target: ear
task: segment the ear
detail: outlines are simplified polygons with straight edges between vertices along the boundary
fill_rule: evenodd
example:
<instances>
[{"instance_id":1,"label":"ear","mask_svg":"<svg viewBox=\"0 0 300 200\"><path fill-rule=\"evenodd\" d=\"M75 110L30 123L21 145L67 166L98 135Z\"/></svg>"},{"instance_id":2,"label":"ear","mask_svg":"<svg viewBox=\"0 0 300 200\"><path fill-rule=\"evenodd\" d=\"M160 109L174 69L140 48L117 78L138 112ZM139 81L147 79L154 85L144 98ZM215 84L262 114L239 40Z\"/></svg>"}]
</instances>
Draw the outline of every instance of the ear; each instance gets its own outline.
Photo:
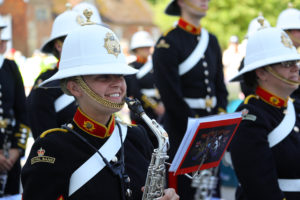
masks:
<instances>
[{"instance_id":1,"label":"ear","mask_svg":"<svg viewBox=\"0 0 300 200\"><path fill-rule=\"evenodd\" d=\"M54 42L54 46L56 50L60 53L61 53L62 49L62 45L63 45L62 41L58 40L55 40Z\"/></svg>"},{"instance_id":2,"label":"ear","mask_svg":"<svg viewBox=\"0 0 300 200\"><path fill-rule=\"evenodd\" d=\"M267 74L268 72L263 68L259 68L255 70L256 74L258 78L259 79L263 81L265 81L267 78Z\"/></svg>"},{"instance_id":3,"label":"ear","mask_svg":"<svg viewBox=\"0 0 300 200\"><path fill-rule=\"evenodd\" d=\"M177 3L180 8L182 7L184 3L183 0L177 0Z\"/></svg>"},{"instance_id":4,"label":"ear","mask_svg":"<svg viewBox=\"0 0 300 200\"><path fill-rule=\"evenodd\" d=\"M68 81L66 86L68 90L73 96L77 98L81 96L82 96L82 91L78 84L74 81L70 80Z\"/></svg>"}]
</instances>

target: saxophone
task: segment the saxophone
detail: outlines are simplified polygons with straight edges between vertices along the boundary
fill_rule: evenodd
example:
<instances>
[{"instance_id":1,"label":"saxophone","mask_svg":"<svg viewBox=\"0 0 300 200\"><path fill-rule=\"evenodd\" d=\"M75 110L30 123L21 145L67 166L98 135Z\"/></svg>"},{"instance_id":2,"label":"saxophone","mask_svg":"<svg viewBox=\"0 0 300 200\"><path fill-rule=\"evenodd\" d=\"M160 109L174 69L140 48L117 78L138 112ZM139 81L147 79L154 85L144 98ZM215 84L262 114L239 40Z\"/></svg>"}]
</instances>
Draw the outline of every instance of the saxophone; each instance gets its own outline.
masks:
<instances>
[{"instance_id":1,"label":"saxophone","mask_svg":"<svg viewBox=\"0 0 300 200\"><path fill-rule=\"evenodd\" d=\"M137 115L144 120L144 122L148 125L155 135L158 141L158 148L154 149L148 170L144 190L142 200L155 200L160 198L163 196L166 183L166 173L165 160L169 158L167 154L167 150L169 149L169 144L168 135L164 129L153 119L152 120L148 117L144 111L142 106L139 100L135 99L126 98L125 100L130 110L134 112Z\"/></svg>"}]
</instances>

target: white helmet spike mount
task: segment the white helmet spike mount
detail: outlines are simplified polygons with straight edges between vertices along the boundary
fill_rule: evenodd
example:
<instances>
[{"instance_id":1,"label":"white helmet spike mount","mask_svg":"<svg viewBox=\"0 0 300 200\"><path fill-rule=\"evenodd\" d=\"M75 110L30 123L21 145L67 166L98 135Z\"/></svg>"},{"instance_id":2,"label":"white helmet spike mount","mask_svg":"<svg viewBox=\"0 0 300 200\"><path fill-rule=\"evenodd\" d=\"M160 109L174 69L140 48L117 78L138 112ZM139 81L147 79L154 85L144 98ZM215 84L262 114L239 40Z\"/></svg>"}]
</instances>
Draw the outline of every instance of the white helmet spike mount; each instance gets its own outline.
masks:
<instances>
[{"instance_id":1,"label":"white helmet spike mount","mask_svg":"<svg viewBox=\"0 0 300 200\"><path fill-rule=\"evenodd\" d=\"M249 24L246 36L244 37L247 38L248 38L257 31L262 28L265 27L270 27L270 24L262 15L261 13L260 15L252 20L251 21ZM263 23L263 27L262 27L261 23Z\"/></svg>"}]
</instances>

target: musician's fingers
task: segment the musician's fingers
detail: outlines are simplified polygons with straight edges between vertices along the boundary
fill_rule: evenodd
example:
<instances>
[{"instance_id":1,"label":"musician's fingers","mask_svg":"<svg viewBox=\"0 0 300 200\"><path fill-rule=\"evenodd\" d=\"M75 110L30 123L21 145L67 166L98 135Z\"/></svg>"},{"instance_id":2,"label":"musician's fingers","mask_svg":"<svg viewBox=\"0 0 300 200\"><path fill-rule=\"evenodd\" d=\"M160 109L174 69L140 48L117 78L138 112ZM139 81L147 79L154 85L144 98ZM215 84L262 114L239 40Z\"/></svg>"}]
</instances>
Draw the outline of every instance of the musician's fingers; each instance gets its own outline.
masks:
<instances>
[{"instance_id":1,"label":"musician's fingers","mask_svg":"<svg viewBox=\"0 0 300 200\"><path fill-rule=\"evenodd\" d=\"M4 171L8 171L13 167L13 163L9 160L8 159L4 159L2 160L1 161L1 170Z\"/></svg>"},{"instance_id":2,"label":"musician's fingers","mask_svg":"<svg viewBox=\"0 0 300 200\"><path fill-rule=\"evenodd\" d=\"M164 196L159 200L179 200L179 196L173 188L169 188L164 191Z\"/></svg>"}]
</instances>

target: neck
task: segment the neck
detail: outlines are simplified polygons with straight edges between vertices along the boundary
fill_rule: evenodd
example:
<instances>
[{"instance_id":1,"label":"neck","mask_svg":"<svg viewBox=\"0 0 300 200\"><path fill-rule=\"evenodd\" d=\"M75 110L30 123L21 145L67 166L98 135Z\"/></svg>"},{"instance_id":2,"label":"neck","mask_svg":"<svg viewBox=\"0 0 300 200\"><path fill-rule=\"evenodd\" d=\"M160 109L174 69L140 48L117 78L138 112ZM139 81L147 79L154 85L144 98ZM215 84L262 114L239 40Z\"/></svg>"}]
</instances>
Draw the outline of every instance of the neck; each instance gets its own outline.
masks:
<instances>
[{"instance_id":1,"label":"neck","mask_svg":"<svg viewBox=\"0 0 300 200\"><path fill-rule=\"evenodd\" d=\"M290 91L289 89L282 90L281 88L273 87L269 84L268 83L260 82L259 85L259 87L263 88L267 91L283 99L288 99L288 98L291 94L294 91Z\"/></svg>"},{"instance_id":2,"label":"neck","mask_svg":"<svg viewBox=\"0 0 300 200\"><path fill-rule=\"evenodd\" d=\"M86 107L82 105L81 107L80 105L80 109L87 115L95 121L104 125L106 125L109 121L112 115L111 113L99 112L99 110L94 109L88 106Z\"/></svg>"},{"instance_id":3,"label":"neck","mask_svg":"<svg viewBox=\"0 0 300 200\"><path fill-rule=\"evenodd\" d=\"M202 18L203 17L196 16L198 17L191 16L191 15L184 12L182 12L181 17L182 18L187 22L191 24L196 27L199 27L200 26L200 22Z\"/></svg>"}]
</instances>

